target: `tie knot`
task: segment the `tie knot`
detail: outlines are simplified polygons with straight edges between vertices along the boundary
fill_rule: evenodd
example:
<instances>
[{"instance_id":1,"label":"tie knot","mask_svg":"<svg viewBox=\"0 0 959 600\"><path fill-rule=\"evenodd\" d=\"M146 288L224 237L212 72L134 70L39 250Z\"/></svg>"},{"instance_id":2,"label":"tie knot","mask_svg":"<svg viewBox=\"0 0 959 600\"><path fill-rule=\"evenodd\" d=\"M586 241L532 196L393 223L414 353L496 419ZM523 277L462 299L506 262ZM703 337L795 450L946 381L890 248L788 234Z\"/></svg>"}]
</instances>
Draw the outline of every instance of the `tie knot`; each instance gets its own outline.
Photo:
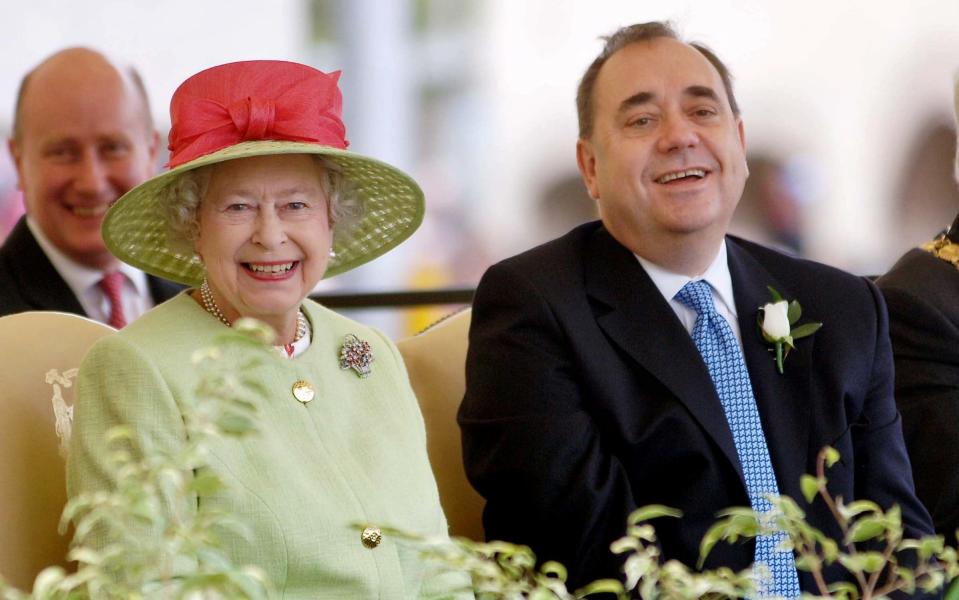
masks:
<instances>
[{"instance_id":1,"label":"tie knot","mask_svg":"<svg viewBox=\"0 0 959 600\"><path fill-rule=\"evenodd\" d=\"M698 315L707 316L716 312L710 287L705 280L689 281L675 296L675 299L696 312Z\"/></svg>"},{"instance_id":2,"label":"tie knot","mask_svg":"<svg viewBox=\"0 0 959 600\"><path fill-rule=\"evenodd\" d=\"M114 294L119 294L122 288L123 280L123 274L117 271L117 272L106 273L100 281L99 284L102 289L109 295Z\"/></svg>"}]
</instances>

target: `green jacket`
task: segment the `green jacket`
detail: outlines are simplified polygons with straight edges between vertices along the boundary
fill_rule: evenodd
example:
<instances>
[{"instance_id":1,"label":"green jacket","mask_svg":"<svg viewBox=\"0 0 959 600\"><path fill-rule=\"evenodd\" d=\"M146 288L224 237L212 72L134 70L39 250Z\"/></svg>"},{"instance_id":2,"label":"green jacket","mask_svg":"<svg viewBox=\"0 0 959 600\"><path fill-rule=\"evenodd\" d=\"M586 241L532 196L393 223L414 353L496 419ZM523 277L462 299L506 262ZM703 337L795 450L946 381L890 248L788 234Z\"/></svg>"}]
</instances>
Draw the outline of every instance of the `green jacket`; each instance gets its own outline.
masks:
<instances>
[{"instance_id":1,"label":"green jacket","mask_svg":"<svg viewBox=\"0 0 959 600\"><path fill-rule=\"evenodd\" d=\"M250 540L227 532L225 541L236 565L254 564L264 570L282 598L413 598L432 595L464 580L436 577L418 558L415 550L386 536L377 548L366 548L352 522L384 524L431 536L447 536L447 527L427 456L423 421L401 359L394 345L382 334L306 300L304 310L313 327L312 342L307 351L295 359L269 358L256 376L270 393L257 410L257 433L242 440L219 440L212 450L212 465L226 479L227 490L202 500L231 511L251 528ZM79 374L74 426L67 468L68 495L111 487L115 480L107 459L105 432L114 425L127 424L135 429L134 453L140 453L143 443L170 449L186 440L178 400L193 391L199 379L190 356L225 331L222 325L184 293L155 308L121 331L98 342L84 360ZM354 371L339 369L338 352L348 333L371 343L374 360L370 377L360 379ZM292 384L301 379L311 383L317 395L306 405L292 397Z\"/></svg>"}]
</instances>

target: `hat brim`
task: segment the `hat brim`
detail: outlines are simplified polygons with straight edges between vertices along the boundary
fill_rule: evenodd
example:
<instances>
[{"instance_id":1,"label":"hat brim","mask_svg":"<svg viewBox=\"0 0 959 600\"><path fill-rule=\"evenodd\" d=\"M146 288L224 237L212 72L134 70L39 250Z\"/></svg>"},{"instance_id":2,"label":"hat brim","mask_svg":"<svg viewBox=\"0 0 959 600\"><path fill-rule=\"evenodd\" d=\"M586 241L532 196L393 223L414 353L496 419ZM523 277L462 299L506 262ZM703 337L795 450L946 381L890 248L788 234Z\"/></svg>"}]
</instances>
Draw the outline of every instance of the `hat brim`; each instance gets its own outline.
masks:
<instances>
[{"instance_id":1,"label":"hat brim","mask_svg":"<svg viewBox=\"0 0 959 600\"><path fill-rule=\"evenodd\" d=\"M424 194L413 179L398 169L380 161L348 151L313 143L261 140L240 143L185 163L152 178L127 192L109 209L102 226L102 235L107 248L119 259L150 274L192 286L200 285L205 276L205 267L192 251L190 243L169 229L162 204L163 192L184 172L201 167L239 158L283 154L304 154L321 155L338 165L351 193L359 197L364 207L362 216L344 226L336 224L333 248L335 256L330 257L324 278L340 274L368 262L390 250L409 237L421 224L424 212Z\"/></svg>"}]
</instances>

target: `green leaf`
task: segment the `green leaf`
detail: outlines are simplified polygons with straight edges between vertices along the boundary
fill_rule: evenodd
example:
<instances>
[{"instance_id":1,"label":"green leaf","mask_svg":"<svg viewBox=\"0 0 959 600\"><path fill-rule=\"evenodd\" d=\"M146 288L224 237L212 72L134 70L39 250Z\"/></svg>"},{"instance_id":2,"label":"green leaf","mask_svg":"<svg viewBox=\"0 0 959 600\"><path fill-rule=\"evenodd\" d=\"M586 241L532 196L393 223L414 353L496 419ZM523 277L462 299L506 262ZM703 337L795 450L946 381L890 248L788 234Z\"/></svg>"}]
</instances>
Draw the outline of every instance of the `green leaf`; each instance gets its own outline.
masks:
<instances>
[{"instance_id":1,"label":"green leaf","mask_svg":"<svg viewBox=\"0 0 959 600\"><path fill-rule=\"evenodd\" d=\"M922 561L928 561L933 555L943 551L944 547L944 538L941 536L927 536L919 540L919 545L918 550L919 556Z\"/></svg>"},{"instance_id":2,"label":"green leaf","mask_svg":"<svg viewBox=\"0 0 959 600\"><path fill-rule=\"evenodd\" d=\"M702 538L700 546L700 555L697 564L697 569L702 569L706 558L718 542L723 539L726 527L725 522L721 521L711 526Z\"/></svg>"},{"instance_id":3,"label":"green leaf","mask_svg":"<svg viewBox=\"0 0 959 600\"><path fill-rule=\"evenodd\" d=\"M854 583L846 581L840 581L829 584L827 589L832 596L854 598L858 598L860 594L858 588Z\"/></svg>"},{"instance_id":4,"label":"green leaf","mask_svg":"<svg viewBox=\"0 0 959 600\"><path fill-rule=\"evenodd\" d=\"M639 550L640 544L638 540L632 537L623 537L616 540L610 544L610 551L615 554L622 554L627 552Z\"/></svg>"},{"instance_id":5,"label":"green leaf","mask_svg":"<svg viewBox=\"0 0 959 600\"><path fill-rule=\"evenodd\" d=\"M811 504L818 493L821 483L823 484L826 482L822 482L817 478L808 474L802 474L800 481L800 485L802 493L807 503Z\"/></svg>"},{"instance_id":6,"label":"green leaf","mask_svg":"<svg viewBox=\"0 0 959 600\"><path fill-rule=\"evenodd\" d=\"M902 532L902 519L901 508L897 505L893 504L885 514L889 524L889 529L893 532L897 531ZM942 539L940 535L940 542Z\"/></svg>"},{"instance_id":7,"label":"green leaf","mask_svg":"<svg viewBox=\"0 0 959 600\"><path fill-rule=\"evenodd\" d=\"M604 593L609 594L623 595L625 592L623 585L620 581L613 579L599 579L588 584L582 588L576 590L575 595L578 599L588 595L592 595Z\"/></svg>"},{"instance_id":8,"label":"green leaf","mask_svg":"<svg viewBox=\"0 0 959 600\"><path fill-rule=\"evenodd\" d=\"M834 448L829 446L825 446L822 451L824 454L825 462L825 466L830 469L834 464L840 460L840 453Z\"/></svg>"},{"instance_id":9,"label":"green leaf","mask_svg":"<svg viewBox=\"0 0 959 600\"><path fill-rule=\"evenodd\" d=\"M900 589L907 594L913 595L916 586L914 573L909 569L901 567L897 567L894 569L895 577L902 582Z\"/></svg>"},{"instance_id":10,"label":"green leaf","mask_svg":"<svg viewBox=\"0 0 959 600\"><path fill-rule=\"evenodd\" d=\"M641 507L635 510L628 516L628 525L635 525L642 522L657 518L667 517L674 518L682 518L682 512L676 509L662 505L656 505L655 504Z\"/></svg>"},{"instance_id":11,"label":"green leaf","mask_svg":"<svg viewBox=\"0 0 959 600\"><path fill-rule=\"evenodd\" d=\"M750 507L740 506L734 506L721 510L717 513L717 517L724 518L732 517L749 519L755 522L756 518L756 514Z\"/></svg>"},{"instance_id":12,"label":"green leaf","mask_svg":"<svg viewBox=\"0 0 959 600\"><path fill-rule=\"evenodd\" d=\"M940 588L944 584L945 580L944 574L940 571L929 571L923 577L918 580L919 587L925 592L932 592Z\"/></svg>"},{"instance_id":13,"label":"green leaf","mask_svg":"<svg viewBox=\"0 0 959 600\"><path fill-rule=\"evenodd\" d=\"M192 490L201 496L208 496L219 491L225 487L219 476L211 472L206 472L198 475L193 479L190 486Z\"/></svg>"},{"instance_id":14,"label":"green leaf","mask_svg":"<svg viewBox=\"0 0 959 600\"><path fill-rule=\"evenodd\" d=\"M565 582L568 575L567 569L560 563L556 561L546 561L540 568L540 572L544 575L558 579Z\"/></svg>"},{"instance_id":15,"label":"green leaf","mask_svg":"<svg viewBox=\"0 0 959 600\"><path fill-rule=\"evenodd\" d=\"M821 560L814 554L805 554L798 556L795 560L796 568L802 571L810 572L814 570L819 570L821 567Z\"/></svg>"},{"instance_id":16,"label":"green leaf","mask_svg":"<svg viewBox=\"0 0 959 600\"><path fill-rule=\"evenodd\" d=\"M856 573L861 573L863 570L863 561L861 555L857 554L854 555L842 554L839 557L839 561L841 565L851 572Z\"/></svg>"},{"instance_id":17,"label":"green leaf","mask_svg":"<svg viewBox=\"0 0 959 600\"><path fill-rule=\"evenodd\" d=\"M812 335L822 327L822 322L811 322L799 326L791 330L791 335L794 340L803 338Z\"/></svg>"},{"instance_id":18,"label":"green leaf","mask_svg":"<svg viewBox=\"0 0 959 600\"><path fill-rule=\"evenodd\" d=\"M801 316L801 308L799 303L796 299L788 303L787 316L788 322L791 324L795 323Z\"/></svg>"},{"instance_id":19,"label":"green leaf","mask_svg":"<svg viewBox=\"0 0 959 600\"><path fill-rule=\"evenodd\" d=\"M944 596L944 600L959 600L959 577L950 584Z\"/></svg>"},{"instance_id":20,"label":"green leaf","mask_svg":"<svg viewBox=\"0 0 959 600\"><path fill-rule=\"evenodd\" d=\"M656 539L654 527L648 523L643 523L635 525L631 525L627 527L627 536L634 538L637 540L652 542Z\"/></svg>"},{"instance_id":21,"label":"green leaf","mask_svg":"<svg viewBox=\"0 0 959 600\"><path fill-rule=\"evenodd\" d=\"M888 524L885 518L873 517L863 517L852 524L846 536L846 543L858 543L877 538L886 532Z\"/></svg>"},{"instance_id":22,"label":"green leaf","mask_svg":"<svg viewBox=\"0 0 959 600\"><path fill-rule=\"evenodd\" d=\"M846 555L840 557L840 562L851 571L856 572L861 572L870 574L879 572L885 568L887 564L887 560L883 554L879 552L874 552L870 551L857 554L852 556Z\"/></svg>"},{"instance_id":23,"label":"green leaf","mask_svg":"<svg viewBox=\"0 0 959 600\"><path fill-rule=\"evenodd\" d=\"M825 538L820 542L822 550L822 556L827 564L832 564L838 559L839 553L838 543L829 538Z\"/></svg>"},{"instance_id":24,"label":"green leaf","mask_svg":"<svg viewBox=\"0 0 959 600\"><path fill-rule=\"evenodd\" d=\"M778 302L782 300L782 298L778 291L771 286L767 286L767 288L771 294L773 299L773 302Z\"/></svg>"},{"instance_id":25,"label":"green leaf","mask_svg":"<svg viewBox=\"0 0 959 600\"><path fill-rule=\"evenodd\" d=\"M867 512L875 514L881 514L881 508L874 502L867 500L856 500L847 505L841 503L837 503L838 510L845 519L850 520Z\"/></svg>"}]
</instances>

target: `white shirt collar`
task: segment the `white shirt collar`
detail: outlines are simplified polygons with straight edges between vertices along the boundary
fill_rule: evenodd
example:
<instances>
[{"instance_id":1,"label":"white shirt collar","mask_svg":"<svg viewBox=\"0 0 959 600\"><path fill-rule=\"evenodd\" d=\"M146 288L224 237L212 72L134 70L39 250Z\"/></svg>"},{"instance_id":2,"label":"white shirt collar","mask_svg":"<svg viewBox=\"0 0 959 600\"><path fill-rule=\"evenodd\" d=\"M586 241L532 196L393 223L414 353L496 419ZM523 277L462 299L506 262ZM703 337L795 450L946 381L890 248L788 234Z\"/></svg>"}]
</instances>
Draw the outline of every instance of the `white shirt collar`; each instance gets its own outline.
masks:
<instances>
[{"instance_id":1,"label":"white shirt collar","mask_svg":"<svg viewBox=\"0 0 959 600\"><path fill-rule=\"evenodd\" d=\"M701 276L692 278L684 274L678 274L667 270L638 255L636 257L656 287L667 301L672 300L682 287L692 280L705 280L713 289L714 293L724 305L728 314L734 317L738 316L728 264L726 243L725 238L714 259Z\"/></svg>"},{"instance_id":2,"label":"white shirt collar","mask_svg":"<svg viewBox=\"0 0 959 600\"><path fill-rule=\"evenodd\" d=\"M82 298L91 287L96 286L103 277L104 272L83 265L75 261L57 248L44 234L41 229L28 215L26 219L27 226L54 267L77 297ZM139 296L149 298L149 293L146 275L141 271L118 260L119 264L118 269L134 286Z\"/></svg>"}]
</instances>

